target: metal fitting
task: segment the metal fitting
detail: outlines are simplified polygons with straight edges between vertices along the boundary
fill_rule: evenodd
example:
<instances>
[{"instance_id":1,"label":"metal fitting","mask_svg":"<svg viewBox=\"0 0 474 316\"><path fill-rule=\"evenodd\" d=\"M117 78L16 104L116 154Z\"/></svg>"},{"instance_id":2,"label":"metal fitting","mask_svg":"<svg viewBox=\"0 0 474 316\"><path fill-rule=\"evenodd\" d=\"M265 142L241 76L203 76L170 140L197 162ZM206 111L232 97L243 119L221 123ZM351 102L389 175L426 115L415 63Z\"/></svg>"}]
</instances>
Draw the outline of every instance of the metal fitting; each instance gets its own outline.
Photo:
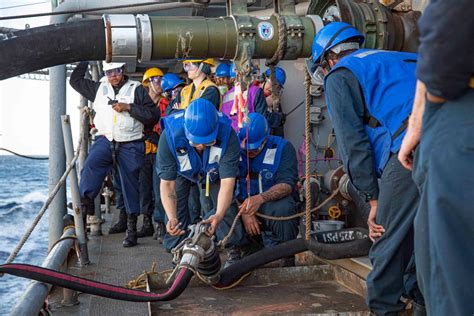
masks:
<instances>
[{"instance_id":1,"label":"metal fitting","mask_svg":"<svg viewBox=\"0 0 474 316\"><path fill-rule=\"evenodd\" d=\"M138 41L137 20L134 15L103 15L104 25L105 25L106 45L106 62L122 62L126 63L130 72L135 70L138 57Z\"/></svg>"}]
</instances>

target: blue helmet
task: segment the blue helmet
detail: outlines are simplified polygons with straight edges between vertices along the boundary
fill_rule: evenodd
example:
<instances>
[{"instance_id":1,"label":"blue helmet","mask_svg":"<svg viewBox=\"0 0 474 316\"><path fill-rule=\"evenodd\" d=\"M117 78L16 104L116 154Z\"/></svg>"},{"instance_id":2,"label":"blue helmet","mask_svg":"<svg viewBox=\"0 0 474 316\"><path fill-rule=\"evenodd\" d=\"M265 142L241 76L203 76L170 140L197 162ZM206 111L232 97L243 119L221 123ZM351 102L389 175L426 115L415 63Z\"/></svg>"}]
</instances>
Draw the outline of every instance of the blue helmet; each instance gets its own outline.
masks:
<instances>
[{"instance_id":1,"label":"blue helmet","mask_svg":"<svg viewBox=\"0 0 474 316\"><path fill-rule=\"evenodd\" d=\"M279 85L282 86L285 84L286 80L286 75L285 71L281 68L279 67L275 67L275 71L276 79ZM270 78L270 69L267 69L265 72L265 76L268 78Z\"/></svg>"},{"instance_id":2,"label":"blue helmet","mask_svg":"<svg viewBox=\"0 0 474 316\"><path fill-rule=\"evenodd\" d=\"M354 27L344 22L332 22L321 29L316 35L313 41L312 48L312 59L313 63L318 63L322 55L335 46L350 39L356 39L361 45L364 41L364 36Z\"/></svg>"},{"instance_id":3,"label":"blue helmet","mask_svg":"<svg viewBox=\"0 0 474 316\"><path fill-rule=\"evenodd\" d=\"M231 63L230 67L229 68L229 74L230 78L236 78L235 67L234 63ZM258 70L254 65L251 65L252 69L252 74L256 74Z\"/></svg>"},{"instance_id":4,"label":"blue helmet","mask_svg":"<svg viewBox=\"0 0 474 316\"><path fill-rule=\"evenodd\" d=\"M239 131L239 137L242 149L254 150L258 149L265 140L269 134L270 130L266 118L262 114L253 112L249 114L249 119L247 123L244 123L243 127ZM246 137L248 132L248 138Z\"/></svg>"},{"instance_id":5,"label":"blue helmet","mask_svg":"<svg viewBox=\"0 0 474 316\"><path fill-rule=\"evenodd\" d=\"M229 68L229 74L230 78L236 78L235 68L235 64L233 63L232 63Z\"/></svg>"},{"instance_id":6,"label":"blue helmet","mask_svg":"<svg viewBox=\"0 0 474 316\"><path fill-rule=\"evenodd\" d=\"M220 63L217 67L215 72L215 76L219 78L229 78L230 76L230 67L228 64L224 63Z\"/></svg>"},{"instance_id":7,"label":"blue helmet","mask_svg":"<svg viewBox=\"0 0 474 316\"><path fill-rule=\"evenodd\" d=\"M218 113L213 103L205 99L200 98L191 102L187 108L184 115L184 126L186 138L194 144L207 144L215 141L218 133L219 120Z\"/></svg>"},{"instance_id":8,"label":"blue helmet","mask_svg":"<svg viewBox=\"0 0 474 316\"><path fill-rule=\"evenodd\" d=\"M167 92L174 89L175 88L180 84L184 84L184 80L182 79L177 75L173 73L166 73L162 78L161 85L164 92Z\"/></svg>"}]
</instances>

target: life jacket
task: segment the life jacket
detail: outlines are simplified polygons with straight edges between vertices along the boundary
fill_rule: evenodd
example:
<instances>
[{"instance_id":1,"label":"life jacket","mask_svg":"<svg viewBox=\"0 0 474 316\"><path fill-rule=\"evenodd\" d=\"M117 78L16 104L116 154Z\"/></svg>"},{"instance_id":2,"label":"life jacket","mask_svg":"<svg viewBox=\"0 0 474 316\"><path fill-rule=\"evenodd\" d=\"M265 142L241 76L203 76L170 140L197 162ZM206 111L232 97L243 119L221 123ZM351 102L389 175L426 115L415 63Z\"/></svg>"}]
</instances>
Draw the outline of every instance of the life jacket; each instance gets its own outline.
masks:
<instances>
[{"instance_id":1,"label":"life jacket","mask_svg":"<svg viewBox=\"0 0 474 316\"><path fill-rule=\"evenodd\" d=\"M238 121L238 117L237 113L230 115L234 102L234 93L235 87L232 87L224 96L222 101L221 112L230 118L232 122L232 127L237 133L239 132ZM246 100L246 105L249 113L254 112L254 104L256 95L260 88L258 85L254 85L252 84L249 89L244 92L244 97Z\"/></svg>"},{"instance_id":2,"label":"life jacket","mask_svg":"<svg viewBox=\"0 0 474 316\"><path fill-rule=\"evenodd\" d=\"M279 168L283 151L288 141L278 136L270 136L268 138L264 148L258 156L250 160L250 192L251 196L264 192L271 188L275 184L276 174ZM247 160L247 156L245 151L241 149L241 158L239 164L239 179L236 197L241 201L248 197L247 186L247 175L248 171Z\"/></svg>"},{"instance_id":3,"label":"life jacket","mask_svg":"<svg viewBox=\"0 0 474 316\"><path fill-rule=\"evenodd\" d=\"M216 142L213 146L206 146L201 156L194 147L190 145L188 140L185 135L184 124L184 111L181 111L168 116L161 120L161 127L167 140L169 148L176 161L178 174L196 183L203 183L207 176L211 183L215 183L220 179L218 168L221 157L225 154L227 147L229 138L232 131L229 119L221 113L218 113L219 117L219 124Z\"/></svg>"},{"instance_id":4,"label":"life jacket","mask_svg":"<svg viewBox=\"0 0 474 316\"><path fill-rule=\"evenodd\" d=\"M400 148L403 137L405 135L408 118L411 111L414 99L416 84L415 67L416 69L417 54L412 53L362 49L356 51L340 60L325 78L325 82L334 71L341 68L346 68L354 74L360 85L365 101L366 113L364 120L364 128L372 147L376 171L380 177L391 153L396 153ZM326 99L329 111L331 106Z\"/></svg>"},{"instance_id":5,"label":"life jacket","mask_svg":"<svg viewBox=\"0 0 474 316\"><path fill-rule=\"evenodd\" d=\"M101 83L97 91L93 107L95 112L94 123L98 131L97 135L103 135L110 141L114 140L120 142L125 142L140 139L143 137L143 131L144 125L130 115L128 111L119 112L115 111L109 103L110 100L129 104L134 103L135 89L141 84L137 81L127 80L116 96L112 86L108 81L106 77L101 79Z\"/></svg>"},{"instance_id":6,"label":"life jacket","mask_svg":"<svg viewBox=\"0 0 474 316\"><path fill-rule=\"evenodd\" d=\"M207 79L205 79L194 91L192 94L193 87L193 83L190 84L184 87L181 91L180 98L181 96L181 102L179 106L179 109L186 109L192 101L201 97L206 89L209 87L214 87L218 88L211 80Z\"/></svg>"}]
</instances>

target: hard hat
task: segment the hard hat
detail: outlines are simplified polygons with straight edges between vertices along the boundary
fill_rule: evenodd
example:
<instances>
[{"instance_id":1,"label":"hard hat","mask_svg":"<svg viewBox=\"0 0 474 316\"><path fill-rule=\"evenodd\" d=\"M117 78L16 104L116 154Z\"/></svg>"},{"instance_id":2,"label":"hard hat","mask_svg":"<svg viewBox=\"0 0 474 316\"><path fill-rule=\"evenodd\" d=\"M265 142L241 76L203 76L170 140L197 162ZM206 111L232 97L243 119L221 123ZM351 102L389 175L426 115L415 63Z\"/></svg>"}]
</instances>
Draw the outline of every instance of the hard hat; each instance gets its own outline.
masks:
<instances>
[{"instance_id":1,"label":"hard hat","mask_svg":"<svg viewBox=\"0 0 474 316\"><path fill-rule=\"evenodd\" d=\"M142 83L144 86L148 86L148 79L154 77L158 76L162 77L164 74L162 70L158 68L154 67L146 70L143 76Z\"/></svg>"},{"instance_id":2,"label":"hard hat","mask_svg":"<svg viewBox=\"0 0 474 316\"><path fill-rule=\"evenodd\" d=\"M235 68L235 64L233 63L232 63L229 68L229 74L230 78L236 78ZM252 74L256 74L258 71L258 70L252 63L251 68L252 70Z\"/></svg>"},{"instance_id":3,"label":"hard hat","mask_svg":"<svg viewBox=\"0 0 474 316\"><path fill-rule=\"evenodd\" d=\"M164 92L167 92L174 89L177 86L184 83L184 80L179 77L179 76L173 73L166 73L162 78L161 86Z\"/></svg>"},{"instance_id":4,"label":"hard hat","mask_svg":"<svg viewBox=\"0 0 474 316\"><path fill-rule=\"evenodd\" d=\"M224 63L220 63L217 67L215 72L215 76L219 78L229 78L230 76L230 68L229 64Z\"/></svg>"},{"instance_id":5,"label":"hard hat","mask_svg":"<svg viewBox=\"0 0 474 316\"><path fill-rule=\"evenodd\" d=\"M279 85L282 86L285 84L286 80L286 74L284 70L280 67L275 67L275 73L276 79ZM270 78L271 73L270 69L267 69L265 72L265 76L268 78Z\"/></svg>"},{"instance_id":6,"label":"hard hat","mask_svg":"<svg viewBox=\"0 0 474 316\"><path fill-rule=\"evenodd\" d=\"M107 71L108 70L120 68L124 66L126 64L124 63L117 63L111 62L113 63L108 63L104 61L103 62L103 71Z\"/></svg>"},{"instance_id":7,"label":"hard hat","mask_svg":"<svg viewBox=\"0 0 474 316\"><path fill-rule=\"evenodd\" d=\"M312 59L313 63L318 63L320 58L324 54L329 50L337 45L350 39L357 40L360 45L364 42L364 37L357 29L350 25L344 22L332 22L321 29L316 35L313 41L312 48Z\"/></svg>"},{"instance_id":8,"label":"hard hat","mask_svg":"<svg viewBox=\"0 0 474 316\"><path fill-rule=\"evenodd\" d=\"M186 63L202 63L207 64L213 67L215 66L215 62L213 58L210 58L206 59L186 59L181 62Z\"/></svg>"},{"instance_id":9,"label":"hard hat","mask_svg":"<svg viewBox=\"0 0 474 316\"><path fill-rule=\"evenodd\" d=\"M254 150L258 149L268 136L270 131L266 118L260 113L253 112L248 115L248 122L244 123L242 127L239 131L239 137L242 149L249 150Z\"/></svg>"},{"instance_id":10,"label":"hard hat","mask_svg":"<svg viewBox=\"0 0 474 316\"><path fill-rule=\"evenodd\" d=\"M236 78L235 65L236 64L232 63L229 68L229 74L230 78Z\"/></svg>"},{"instance_id":11,"label":"hard hat","mask_svg":"<svg viewBox=\"0 0 474 316\"><path fill-rule=\"evenodd\" d=\"M219 124L219 120L218 113L213 103L205 99L200 98L191 102L185 111L184 120L184 126L186 138L191 142L195 144L207 144L216 140Z\"/></svg>"}]
</instances>

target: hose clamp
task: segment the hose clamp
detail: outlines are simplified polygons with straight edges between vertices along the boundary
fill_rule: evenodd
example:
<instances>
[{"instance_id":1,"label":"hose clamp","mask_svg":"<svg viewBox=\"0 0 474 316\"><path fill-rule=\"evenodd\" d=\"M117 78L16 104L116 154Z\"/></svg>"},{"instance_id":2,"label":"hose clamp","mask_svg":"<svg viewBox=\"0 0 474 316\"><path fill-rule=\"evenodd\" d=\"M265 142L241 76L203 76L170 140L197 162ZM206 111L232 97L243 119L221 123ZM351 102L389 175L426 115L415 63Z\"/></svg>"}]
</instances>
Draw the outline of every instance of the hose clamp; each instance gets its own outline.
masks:
<instances>
[{"instance_id":1,"label":"hose clamp","mask_svg":"<svg viewBox=\"0 0 474 316\"><path fill-rule=\"evenodd\" d=\"M129 71L135 71L138 57L138 43L137 20L134 15L109 15L105 14L103 18L105 28L106 46L106 62L122 62L126 63Z\"/></svg>"}]
</instances>

